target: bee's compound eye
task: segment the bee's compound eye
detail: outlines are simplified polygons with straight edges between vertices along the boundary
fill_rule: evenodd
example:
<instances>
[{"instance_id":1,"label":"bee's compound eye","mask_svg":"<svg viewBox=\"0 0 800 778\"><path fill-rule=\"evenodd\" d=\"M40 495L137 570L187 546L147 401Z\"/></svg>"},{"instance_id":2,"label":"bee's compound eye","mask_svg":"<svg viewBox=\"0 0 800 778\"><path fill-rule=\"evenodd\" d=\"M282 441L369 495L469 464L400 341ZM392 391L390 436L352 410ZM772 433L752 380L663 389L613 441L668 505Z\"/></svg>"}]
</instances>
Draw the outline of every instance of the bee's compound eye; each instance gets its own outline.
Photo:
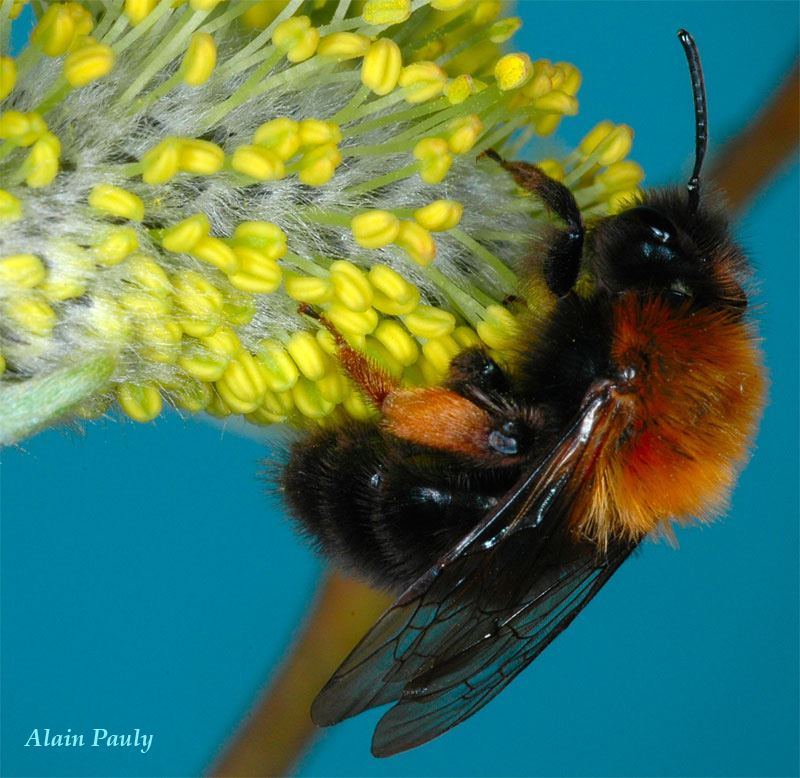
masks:
<instances>
[{"instance_id":1,"label":"bee's compound eye","mask_svg":"<svg viewBox=\"0 0 800 778\"><path fill-rule=\"evenodd\" d=\"M673 244L677 239L677 229L673 223L656 209L645 206L637 206L624 213L624 217L634 219L644 225L650 234L650 238L657 243L664 244Z\"/></svg>"},{"instance_id":2,"label":"bee's compound eye","mask_svg":"<svg viewBox=\"0 0 800 778\"><path fill-rule=\"evenodd\" d=\"M518 451L518 444L515 438L505 434L501 431L495 430L490 433L488 440L489 446L500 454L507 455L515 455ZM509 426L508 423L503 425L503 429Z\"/></svg>"}]
</instances>

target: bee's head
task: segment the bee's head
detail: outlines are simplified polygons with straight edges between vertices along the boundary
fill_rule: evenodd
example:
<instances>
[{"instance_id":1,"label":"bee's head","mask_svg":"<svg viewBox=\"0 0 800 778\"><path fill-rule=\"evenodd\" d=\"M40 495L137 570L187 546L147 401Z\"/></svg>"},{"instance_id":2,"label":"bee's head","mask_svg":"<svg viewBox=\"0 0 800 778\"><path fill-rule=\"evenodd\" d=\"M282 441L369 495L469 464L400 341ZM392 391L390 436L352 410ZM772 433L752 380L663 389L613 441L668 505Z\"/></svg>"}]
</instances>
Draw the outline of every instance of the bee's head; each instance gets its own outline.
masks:
<instances>
[{"instance_id":1,"label":"bee's head","mask_svg":"<svg viewBox=\"0 0 800 778\"><path fill-rule=\"evenodd\" d=\"M687 202L685 193L678 190L648 192L639 203L620 213L598 223L587 241L589 262L600 289L613 295L632 290L664 297L677 303L692 302L693 306L744 309L748 303L743 287L746 263L743 253L731 238L726 218L721 211L704 204L693 211Z\"/></svg>"},{"instance_id":2,"label":"bee's head","mask_svg":"<svg viewBox=\"0 0 800 778\"><path fill-rule=\"evenodd\" d=\"M722 212L700 198L700 175L707 146L708 128L705 86L698 50L692 36L684 30L678 30L678 36L684 48L691 77L695 118L695 164L684 193L676 189L649 193L629 208L600 222L593 231L588 242L589 260L600 288L613 295L630 290L647 292L681 304L691 299L693 306L744 309L748 301L742 287L746 264L743 254L731 239L727 221Z\"/></svg>"}]
</instances>

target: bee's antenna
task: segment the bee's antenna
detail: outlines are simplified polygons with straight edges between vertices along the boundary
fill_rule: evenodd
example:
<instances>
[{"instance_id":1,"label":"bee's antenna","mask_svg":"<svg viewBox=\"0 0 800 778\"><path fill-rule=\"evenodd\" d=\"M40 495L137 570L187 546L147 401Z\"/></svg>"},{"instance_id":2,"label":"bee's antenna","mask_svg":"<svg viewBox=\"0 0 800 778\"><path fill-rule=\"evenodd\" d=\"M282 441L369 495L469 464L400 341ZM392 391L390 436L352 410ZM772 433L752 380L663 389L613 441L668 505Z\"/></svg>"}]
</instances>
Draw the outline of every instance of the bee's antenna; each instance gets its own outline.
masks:
<instances>
[{"instance_id":1,"label":"bee's antenna","mask_svg":"<svg viewBox=\"0 0 800 778\"><path fill-rule=\"evenodd\" d=\"M699 204L699 177L707 147L708 133L706 93L702 68L697 46L691 34L684 29L680 29L677 34L684 49L691 77L695 115L696 144L694 169L690 178L687 183L690 212L696 212Z\"/></svg>"}]
</instances>

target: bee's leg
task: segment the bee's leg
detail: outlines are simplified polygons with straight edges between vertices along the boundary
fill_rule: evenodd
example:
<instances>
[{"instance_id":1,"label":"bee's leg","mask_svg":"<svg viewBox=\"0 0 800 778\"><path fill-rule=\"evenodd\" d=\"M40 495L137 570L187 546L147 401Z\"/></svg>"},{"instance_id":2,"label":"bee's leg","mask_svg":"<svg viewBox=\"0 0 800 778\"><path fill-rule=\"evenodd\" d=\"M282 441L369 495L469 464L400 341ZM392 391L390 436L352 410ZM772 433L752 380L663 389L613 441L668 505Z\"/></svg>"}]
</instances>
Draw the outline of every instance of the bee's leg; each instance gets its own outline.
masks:
<instances>
[{"instance_id":1,"label":"bee's leg","mask_svg":"<svg viewBox=\"0 0 800 778\"><path fill-rule=\"evenodd\" d=\"M347 374L361 390L367 399L380 410L386 397L394 391L398 385L397 381L377 366L367 357L350 346L344 337L326 317L304 302L298 309L299 313L306 315L320 322L333 336L336 343L339 359Z\"/></svg>"},{"instance_id":2,"label":"bee's leg","mask_svg":"<svg viewBox=\"0 0 800 778\"><path fill-rule=\"evenodd\" d=\"M545 279L551 291L560 297L566 295L573 287L577 279L583 247L584 229L579 208L570 190L563 184L546 175L540 168L533 164L520 161L506 161L492 149L488 149L482 153L496 162L509 172L520 187L536 195L546 207L565 222L566 230L562 231L555 237L545 260Z\"/></svg>"},{"instance_id":3,"label":"bee's leg","mask_svg":"<svg viewBox=\"0 0 800 778\"><path fill-rule=\"evenodd\" d=\"M477 348L471 348L461 352L451 361L447 385L451 390L482 405L480 401L488 395L508 396L510 392L510 384L507 376L496 362L481 349Z\"/></svg>"}]
</instances>

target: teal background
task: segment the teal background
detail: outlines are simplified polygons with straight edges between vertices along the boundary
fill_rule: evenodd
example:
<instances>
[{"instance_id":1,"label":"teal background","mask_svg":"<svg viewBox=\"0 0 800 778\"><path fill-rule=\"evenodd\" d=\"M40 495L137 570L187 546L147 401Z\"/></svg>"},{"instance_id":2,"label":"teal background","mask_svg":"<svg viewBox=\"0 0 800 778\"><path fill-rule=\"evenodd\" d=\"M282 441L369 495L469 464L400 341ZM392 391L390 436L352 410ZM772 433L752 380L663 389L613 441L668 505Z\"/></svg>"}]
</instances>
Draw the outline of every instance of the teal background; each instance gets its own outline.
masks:
<instances>
[{"instance_id":1,"label":"teal background","mask_svg":"<svg viewBox=\"0 0 800 778\"><path fill-rule=\"evenodd\" d=\"M168 415L149 425L107 421L87 426L85 435L53 430L2 453L1 663L2 715L0 770L4 776L181 776L201 773L234 729L295 630L321 569L257 478L265 446L209 424ZM680 550L652 544L623 568L574 625L491 705L451 733L421 749L380 762L368 755L376 714L367 714L325 733L301 767L302 776L539 775L798 775L798 184L795 162L761 196L736 230L752 256L761 286L759 317L772 380L770 399L752 462L743 474L727 518L712 527L680 531ZM797 3L520 3L518 11L526 23L515 44L532 55L572 61L584 72L580 116L566 121L557 136L570 144L603 117L625 122L637 129L632 157L644 165L650 184L664 183L690 167L693 137L688 78L675 30L683 25L694 33L701 50L708 84L713 142L718 145L744 123L773 90L797 53ZM138 727L156 737L148 755L108 749L27 749L22 746L34 727L89 732L94 726L124 733ZM24 19L14 32L18 42L27 34Z\"/></svg>"}]
</instances>

